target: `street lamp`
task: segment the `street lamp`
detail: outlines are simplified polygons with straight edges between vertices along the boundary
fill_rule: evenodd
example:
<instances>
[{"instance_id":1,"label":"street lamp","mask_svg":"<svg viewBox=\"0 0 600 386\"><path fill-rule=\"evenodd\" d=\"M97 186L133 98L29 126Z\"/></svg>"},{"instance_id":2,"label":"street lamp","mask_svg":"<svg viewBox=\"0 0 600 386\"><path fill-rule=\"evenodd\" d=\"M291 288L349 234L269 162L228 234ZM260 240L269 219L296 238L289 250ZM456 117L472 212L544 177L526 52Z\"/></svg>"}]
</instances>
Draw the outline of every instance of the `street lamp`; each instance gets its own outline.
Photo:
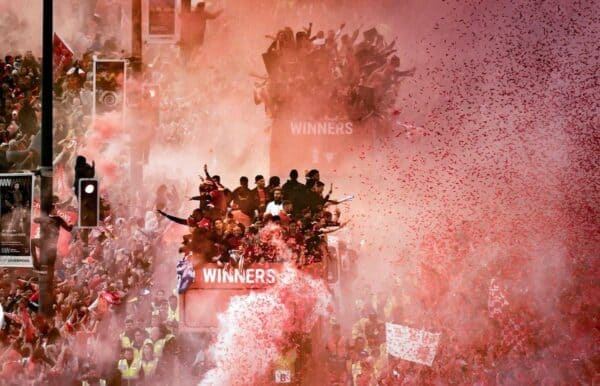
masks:
<instances>
[{"instance_id":1,"label":"street lamp","mask_svg":"<svg viewBox=\"0 0 600 386\"><path fill-rule=\"evenodd\" d=\"M42 217L48 216L51 210L53 193L53 175L52 171L53 155L53 35L53 0L43 0L43 21L42 38L43 42L42 63L42 101L41 134L42 139L40 172L41 178L41 195L40 204ZM56 255L56 248L48 248L48 227L40 227L40 259L41 267L39 279L39 298L40 312L44 315L48 316L52 315L54 266Z\"/></svg>"}]
</instances>

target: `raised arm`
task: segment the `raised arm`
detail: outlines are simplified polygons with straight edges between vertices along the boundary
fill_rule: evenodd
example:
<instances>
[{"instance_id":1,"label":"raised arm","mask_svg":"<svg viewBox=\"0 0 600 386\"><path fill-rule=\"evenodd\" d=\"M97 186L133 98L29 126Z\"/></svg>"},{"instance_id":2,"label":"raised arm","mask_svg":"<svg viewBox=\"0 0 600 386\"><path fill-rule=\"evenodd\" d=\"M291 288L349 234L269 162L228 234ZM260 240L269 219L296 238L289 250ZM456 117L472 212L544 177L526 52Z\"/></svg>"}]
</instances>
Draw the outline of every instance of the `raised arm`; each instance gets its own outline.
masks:
<instances>
[{"instance_id":1,"label":"raised arm","mask_svg":"<svg viewBox=\"0 0 600 386\"><path fill-rule=\"evenodd\" d=\"M204 12L206 19L211 20L213 20L220 16L223 12L223 9L222 9L215 12L210 12L206 11Z\"/></svg>"},{"instance_id":2,"label":"raised arm","mask_svg":"<svg viewBox=\"0 0 600 386\"><path fill-rule=\"evenodd\" d=\"M157 210L158 213L170 220L178 224L183 225L188 225L188 223L186 219L184 219L174 216L167 214L160 210Z\"/></svg>"}]
</instances>

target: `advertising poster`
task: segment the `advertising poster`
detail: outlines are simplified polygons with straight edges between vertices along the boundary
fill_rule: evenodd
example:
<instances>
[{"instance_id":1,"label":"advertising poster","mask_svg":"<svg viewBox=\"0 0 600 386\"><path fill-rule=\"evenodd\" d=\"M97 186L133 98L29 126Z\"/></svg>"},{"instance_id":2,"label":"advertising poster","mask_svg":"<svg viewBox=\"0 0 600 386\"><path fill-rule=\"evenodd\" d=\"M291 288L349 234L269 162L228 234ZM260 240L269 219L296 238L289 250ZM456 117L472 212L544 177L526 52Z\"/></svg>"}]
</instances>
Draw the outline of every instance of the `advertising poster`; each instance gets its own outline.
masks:
<instances>
[{"instance_id":1,"label":"advertising poster","mask_svg":"<svg viewBox=\"0 0 600 386\"><path fill-rule=\"evenodd\" d=\"M9 267L32 267L31 246L31 232L33 189L34 175L29 173L21 173L17 174L0 174L0 266Z\"/></svg>"}]
</instances>

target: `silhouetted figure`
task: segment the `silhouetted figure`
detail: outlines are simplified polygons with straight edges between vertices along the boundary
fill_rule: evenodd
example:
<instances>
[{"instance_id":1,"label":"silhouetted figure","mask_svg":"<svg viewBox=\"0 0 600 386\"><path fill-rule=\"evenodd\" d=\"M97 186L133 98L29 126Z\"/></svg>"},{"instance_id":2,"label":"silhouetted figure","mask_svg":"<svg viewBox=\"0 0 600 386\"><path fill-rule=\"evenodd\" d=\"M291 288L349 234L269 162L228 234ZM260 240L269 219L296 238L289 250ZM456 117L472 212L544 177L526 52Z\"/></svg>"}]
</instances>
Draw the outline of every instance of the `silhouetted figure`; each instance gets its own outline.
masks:
<instances>
[{"instance_id":1,"label":"silhouetted figure","mask_svg":"<svg viewBox=\"0 0 600 386\"><path fill-rule=\"evenodd\" d=\"M95 164L92 160L92 165L88 164L86 158L83 156L78 156L76 160L75 169L74 190L77 197L78 197L79 187L79 180L83 178L95 178Z\"/></svg>"}]
</instances>

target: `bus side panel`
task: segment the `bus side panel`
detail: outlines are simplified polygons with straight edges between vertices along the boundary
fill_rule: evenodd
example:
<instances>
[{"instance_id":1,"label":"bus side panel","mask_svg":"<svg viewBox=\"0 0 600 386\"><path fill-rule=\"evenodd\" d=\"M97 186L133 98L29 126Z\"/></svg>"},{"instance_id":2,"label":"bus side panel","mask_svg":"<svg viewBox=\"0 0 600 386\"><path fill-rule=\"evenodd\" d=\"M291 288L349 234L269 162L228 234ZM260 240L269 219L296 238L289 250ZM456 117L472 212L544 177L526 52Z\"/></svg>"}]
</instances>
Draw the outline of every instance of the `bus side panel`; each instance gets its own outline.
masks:
<instances>
[{"instance_id":1,"label":"bus side panel","mask_svg":"<svg viewBox=\"0 0 600 386\"><path fill-rule=\"evenodd\" d=\"M232 296L245 294L248 291L228 289L213 289L211 290L190 288L185 294L181 295L182 303L180 308L181 312L180 319L182 326L185 330L202 330L213 329L218 326L218 320L217 315L225 311Z\"/></svg>"}]
</instances>

